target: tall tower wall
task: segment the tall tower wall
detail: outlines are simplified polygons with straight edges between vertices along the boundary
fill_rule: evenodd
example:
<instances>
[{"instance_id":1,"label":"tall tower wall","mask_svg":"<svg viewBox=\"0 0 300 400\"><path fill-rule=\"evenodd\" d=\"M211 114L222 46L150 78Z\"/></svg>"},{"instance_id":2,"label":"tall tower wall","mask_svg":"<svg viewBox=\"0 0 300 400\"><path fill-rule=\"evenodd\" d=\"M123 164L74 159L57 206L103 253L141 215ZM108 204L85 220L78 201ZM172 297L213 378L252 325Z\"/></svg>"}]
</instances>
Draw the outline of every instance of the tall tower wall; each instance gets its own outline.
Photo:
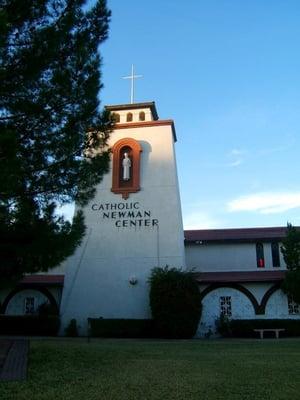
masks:
<instances>
[{"instance_id":1,"label":"tall tower wall","mask_svg":"<svg viewBox=\"0 0 300 400\"><path fill-rule=\"evenodd\" d=\"M87 233L82 244L68 262L61 308L62 326L65 327L72 318L76 318L83 335L87 332L87 317L120 318L150 318L148 281L152 267L168 265L178 267L185 267L183 230L174 145L176 138L173 120L158 120L153 103L131 105L113 106L111 112L119 111L123 120L128 113L133 114L132 121L117 123L115 129L111 135L109 144L112 149L110 172L105 175L103 181L98 185L96 195L83 210L87 229ZM125 151L131 161L129 181L123 180L123 162ZM142 111L145 121L136 121Z\"/></svg>"}]
</instances>

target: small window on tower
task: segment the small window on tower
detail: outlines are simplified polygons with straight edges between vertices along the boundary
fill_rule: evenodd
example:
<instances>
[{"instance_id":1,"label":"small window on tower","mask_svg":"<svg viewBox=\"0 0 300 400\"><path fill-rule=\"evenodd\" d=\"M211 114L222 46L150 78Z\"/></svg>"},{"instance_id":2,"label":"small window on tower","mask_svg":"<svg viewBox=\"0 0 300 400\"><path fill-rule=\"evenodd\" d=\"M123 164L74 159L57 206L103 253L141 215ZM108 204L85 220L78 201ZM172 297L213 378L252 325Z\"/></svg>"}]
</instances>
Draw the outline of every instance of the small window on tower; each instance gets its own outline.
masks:
<instances>
[{"instance_id":1,"label":"small window on tower","mask_svg":"<svg viewBox=\"0 0 300 400\"><path fill-rule=\"evenodd\" d=\"M120 115L117 113L113 113L113 119L115 123L119 123L120 121Z\"/></svg>"},{"instance_id":2,"label":"small window on tower","mask_svg":"<svg viewBox=\"0 0 300 400\"><path fill-rule=\"evenodd\" d=\"M279 243L277 242L273 242L271 243L272 259L273 267L280 267L280 258L279 247Z\"/></svg>"},{"instance_id":3,"label":"small window on tower","mask_svg":"<svg viewBox=\"0 0 300 400\"><path fill-rule=\"evenodd\" d=\"M264 252L263 243L257 243L256 245L256 249L257 267L259 268L263 268L265 267Z\"/></svg>"},{"instance_id":4,"label":"small window on tower","mask_svg":"<svg viewBox=\"0 0 300 400\"><path fill-rule=\"evenodd\" d=\"M131 113L127 113L127 119L126 117L127 122L132 122L133 118L133 114Z\"/></svg>"},{"instance_id":5,"label":"small window on tower","mask_svg":"<svg viewBox=\"0 0 300 400\"><path fill-rule=\"evenodd\" d=\"M145 112L141 111L139 114L139 120L141 121L145 121Z\"/></svg>"}]
</instances>

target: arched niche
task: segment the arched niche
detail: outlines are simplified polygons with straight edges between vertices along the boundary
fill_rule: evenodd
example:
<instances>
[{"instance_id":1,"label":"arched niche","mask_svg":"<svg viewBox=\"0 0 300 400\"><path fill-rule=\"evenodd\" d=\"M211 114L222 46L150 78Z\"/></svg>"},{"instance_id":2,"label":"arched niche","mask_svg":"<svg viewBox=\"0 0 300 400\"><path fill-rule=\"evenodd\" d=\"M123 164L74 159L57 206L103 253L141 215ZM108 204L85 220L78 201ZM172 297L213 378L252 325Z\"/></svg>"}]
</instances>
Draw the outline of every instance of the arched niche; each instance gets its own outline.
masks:
<instances>
[{"instance_id":1,"label":"arched niche","mask_svg":"<svg viewBox=\"0 0 300 400\"><path fill-rule=\"evenodd\" d=\"M115 123L120 123L120 114L116 113L113 113L112 116Z\"/></svg>"},{"instance_id":2,"label":"arched niche","mask_svg":"<svg viewBox=\"0 0 300 400\"><path fill-rule=\"evenodd\" d=\"M139 114L139 121L145 121L145 112L141 111Z\"/></svg>"},{"instance_id":3,"label":"arched niche","mask_svg":"<svg viewBox=\"0 0 300 400\"><path fill-rule=\"evenodd\" d=\"M253 307L254 311L256 315L262 314L259 304L257 300L253 294L245 287L240 284L236 283L214 283L205 288L200 294L201 295L201 299L204 299L205 296L211 292L217 289L223 288L227 288L234 289L240 292L246 296L250 301Z\"/></svg>"},{"instance_id":4,"label":"arched niche","mask_svg":"<svg viewBox=\"0 0 300 400\"><path fill-rule=\"evenodd\" d=\"M0 312L1 314L5 314L9 305L10 301L14 301L14 298L23 292L25 293L30 291L30 295L34 295L34 291L44 296L53 307L58 315L59 313L59 306L56 301L56 300L52 294L47 288L43 287L30 286L26 287L21 286L16 288L9 293L4 300L1 309L0 307Z\"/></svg>"},{"instance_id":5,"label":"arched niche","mask_svg":"<svg viewBox=\"0 0 300 400\"><path fill-rule=\"evenodd\" d=\"M116 142L112 148L113 159L112 178L112 186L111 191L117 194L121 194L124 199L128 198L130 193L134 193L140 191L140 159L142 148L140 144L135 140L131 138L125 138ZM124 169L123 162L124 158L128 158L130 166L129 169L129 176L124 180Z\"/></svg>"},{"instance_id":6,"label":"arched niche","mask_svg":"<svg viewBox=\"0 0 300 400\"><path fill-rule=\"evenodd\" d=\"M132 122L133 120L133 115L130 111L128 114L127 112L126 121L128 122Z\"/></svg>"}]
</instances>

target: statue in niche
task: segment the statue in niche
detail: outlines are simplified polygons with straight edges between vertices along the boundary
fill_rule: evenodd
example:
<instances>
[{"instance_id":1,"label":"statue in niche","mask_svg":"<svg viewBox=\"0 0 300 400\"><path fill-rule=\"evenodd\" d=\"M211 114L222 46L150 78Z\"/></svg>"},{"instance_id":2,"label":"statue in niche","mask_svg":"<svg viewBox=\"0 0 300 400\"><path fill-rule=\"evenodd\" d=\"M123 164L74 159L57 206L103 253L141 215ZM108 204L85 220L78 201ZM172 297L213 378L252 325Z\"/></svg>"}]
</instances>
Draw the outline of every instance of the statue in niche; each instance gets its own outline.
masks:
<instances>
[{"instance_id":1,"label":"statue in niche","mask_svg":"<svg viewBox=\"0 0 300 400\"><path fill-rule=\"evenodd\" d=\"M124 155L124 157L122 161L123 173L123 180L126 181L130 180L130 175L131 161L129 157L127 152L125 152Z\"/></svg>"}]
</instances>

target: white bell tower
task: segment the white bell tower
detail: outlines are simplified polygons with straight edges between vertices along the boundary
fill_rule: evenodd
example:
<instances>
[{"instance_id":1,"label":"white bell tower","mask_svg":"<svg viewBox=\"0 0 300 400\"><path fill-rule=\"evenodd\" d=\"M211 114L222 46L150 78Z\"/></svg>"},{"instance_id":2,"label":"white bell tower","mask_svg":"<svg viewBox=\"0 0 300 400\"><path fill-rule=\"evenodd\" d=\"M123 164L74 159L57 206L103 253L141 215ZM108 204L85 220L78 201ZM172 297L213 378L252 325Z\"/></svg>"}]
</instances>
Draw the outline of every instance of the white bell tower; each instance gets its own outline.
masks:
<instances>
[{"instance_id":1,"label":"white bell tower","mask_svg":"<svg viewBox=\"0 0 300 400\"><path fill-rule=\"evenodd\" d=\"M174 145L176 138L175 128L172 120L159 120L154 102L148 102L109 106L105 107L115 116L116 124L109 141L112 152L110 172L105 175L103 181L98 185L96 195L83 210L87 229L87 233L81 245L76 252L67 262L67 266L61 308L62 330L72 318L76 318L81 334L87 334L87 318L150 318L148 279L152 268L158 266L185 267L184 250L184 240L180 201Z\"/></svg>"}]
</instances>

